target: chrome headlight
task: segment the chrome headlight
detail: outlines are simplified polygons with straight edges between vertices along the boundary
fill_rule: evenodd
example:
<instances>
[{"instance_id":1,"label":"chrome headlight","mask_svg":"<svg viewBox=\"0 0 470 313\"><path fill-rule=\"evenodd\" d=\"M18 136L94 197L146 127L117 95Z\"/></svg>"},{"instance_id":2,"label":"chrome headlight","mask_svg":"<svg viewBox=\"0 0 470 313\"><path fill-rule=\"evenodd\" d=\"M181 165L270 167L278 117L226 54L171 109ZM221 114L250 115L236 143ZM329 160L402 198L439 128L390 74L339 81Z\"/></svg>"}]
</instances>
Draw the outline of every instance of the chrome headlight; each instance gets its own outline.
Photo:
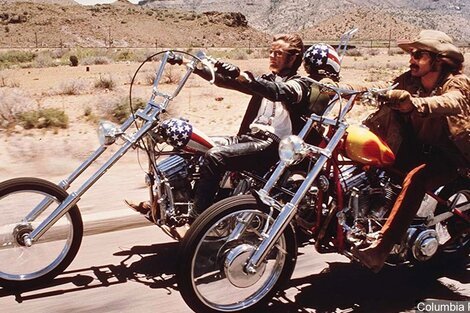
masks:
<instances>
[{"instance_id":1,"label":"chrome headlight","mask_svg":"<svg viewBox=\"0 0 470 313\"><path fill-rule=\"evenodd\" d=\"M293 164L302 160L305 156L307 151L305 145L304 141L299 136L291 135L281 140L279 144L279 155L281 160L289 165Z\"/></svg>"},{"instance_id":2,"label":"chrome headlight","mask_svg":"<svg viewBox=\"0 0 470 313\"><path fill-rule=\"evenodd\" d=\"M105 145L105 146L113 144L116 140L117 137L122 134L121 130L118 126L113 123L109 121L101 121L99 125L98 132L99 141L101 145Z\"/></svg>"}]
</instances>

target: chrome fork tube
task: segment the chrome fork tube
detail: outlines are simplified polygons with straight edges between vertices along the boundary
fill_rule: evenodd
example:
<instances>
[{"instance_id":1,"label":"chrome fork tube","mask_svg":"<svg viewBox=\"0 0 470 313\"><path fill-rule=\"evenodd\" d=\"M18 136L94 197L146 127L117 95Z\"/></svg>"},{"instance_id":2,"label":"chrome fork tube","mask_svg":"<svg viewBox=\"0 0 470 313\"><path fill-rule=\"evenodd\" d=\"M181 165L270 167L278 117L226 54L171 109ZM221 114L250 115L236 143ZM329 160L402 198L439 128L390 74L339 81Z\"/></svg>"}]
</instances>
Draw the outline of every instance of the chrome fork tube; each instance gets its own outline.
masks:
<instances>
[{"instance_id":1,"label":"chrome fork tube","mask_svg":"<svg viewBox=\"0 0 470 313\"><path fill-rule=\"evenodd\" d=\"M331 153L339 143L345 132L348 124L340 124L336 132L325 149L325 154L321 155L308 175L295 194L291 201L284 206L265 237L265 238L258 247L247 262L246 269L247 273L255 273L257 268L265 259L268 253L274 246L282 234L282 233L295 215L297 208L297 206L303 198L310 187L321 171L324 165L328 160L331 155Z\"/></svg>"},{"instance_id":2,"label":"chrome fork tube","mask_svg":"<svg viewBox=\"0 0 470 313\"><path fill-rule=\"evenodd\" d=\"M71 183L85 171L107 148L106 146L101 146L96 150L67 178L63 180L58 184L62 189L66 190L70 187ZM22 220L27 223L35 220L53 201L51 198L46 197ZM124 132L131 126L135 119L131 116L122 124L121 129ZM151 108L152 107L148 107L144 112L148 113Z\"/></svg>"},{"instance_id":3,"label":"chrome fork tube","mask_svg":"<svg viewBox=\"0 0 470 313\"><path fill-rule=\"evenodd\" d=\"M36 241L55 223L75 205L83 194L100 178L106 173L108 169L116 163L137 141L141 139L144 134L152 127L152 120L150 117L147 121L131 139L130 137L123 146L101 167L97 171L75 192L71 193L37 228L32 231L26 239L30 242ZM154 117L157 113L155 112L151 115Z\"/></svg>"}]
</instances>

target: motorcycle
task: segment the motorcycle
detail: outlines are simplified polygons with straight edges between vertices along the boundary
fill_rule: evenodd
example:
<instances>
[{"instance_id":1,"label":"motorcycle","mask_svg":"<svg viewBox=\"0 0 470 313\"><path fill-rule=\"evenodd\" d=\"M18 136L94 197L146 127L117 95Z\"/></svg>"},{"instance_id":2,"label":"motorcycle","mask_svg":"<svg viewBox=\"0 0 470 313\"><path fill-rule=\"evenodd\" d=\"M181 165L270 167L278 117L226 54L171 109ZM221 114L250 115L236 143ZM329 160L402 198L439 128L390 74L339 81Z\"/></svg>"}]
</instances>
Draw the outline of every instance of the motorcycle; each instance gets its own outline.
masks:
<instances>
[{"instance_id":1,"label":"motorcycle","mask_svg":"<svg viewBox=\"0 0 470 313\"><path fill-rule=\"evenodd\" d=\"M385 222L401 189L400 183L391 167L395 159L394 153L385 142L363 125L349 125L345 117L358 98L377 100L386 89L361 91L346 90L312 81L322 92L334 95L323 114L312 113L300 133L283 139L279 146L280 162L262 189L253 189L251 194L233 196L215 203L196 220L180 245L180 261L177 275L180 292L187 305L196 312L263 312L267 307L260 307L266 302L289 281L296 263L300 232L308 236L319 253L340 253L357 262L351 251L369 244ZM467 259L470 249L469 223L470 197L470 180L463 176L459 180L443 187L436 192L428 192L426 198L402 242L395 246L387 261L389 265L418 265L442 256L450 256L457 259ZM292 169L303 163L307 163L307 170L298 180L296 192L292 197L280 196L273 189L284 172ZM313 129L324 135L322 143L317 145L307 144L303 138ZM434 199L435 205L428 199Z\"/></svg>"},{"instance_id":2,"label":"motorcycle","mask_svg":"<svg viewBox=\"0 0 470 313\"><path fill-rule=\"evenodd\" d=\"M181 51L173 50L160 52L151 56L139 66L131 81L130 94L137 74L146 62L160 58L160 64L155 73L151 97L144 108L137 110L120 126L108 121L100 122L98 132L101 145L67 178L56 184L39 178L27 177L14 178L0 183L0 210L2 214L0 225L0 285L7 287L29 286L49 281L66 269L78 252L83 234L83 222L77 203L82 196L130 149L142 149L148 157L148 171L145 178L149 191L150 207L145 216L173 239L180 240L175 228L185 224L193 207L194 190L199 180L199 170L205 152L217 144L224 144L222 137L218 138L210 137L198 130L186 120L174 118L163 119L171 102L180 92L197 66L205 66L210 69L213 77L215 60L201 52L194 55ZM258 182L262 184L266 181L261 173L247 172L227 172L221 183L217 198L219 200L232 194L243 193L249 186ZM186 71L171 93L161 91L160 85L166 65L182 64L181 54L188 57L185 63ZM75 191L70 193L66 191L74 181L112 145L119 142L122 146L106 160L102 166L93 174Z\"/></svg>"}]
</instances>

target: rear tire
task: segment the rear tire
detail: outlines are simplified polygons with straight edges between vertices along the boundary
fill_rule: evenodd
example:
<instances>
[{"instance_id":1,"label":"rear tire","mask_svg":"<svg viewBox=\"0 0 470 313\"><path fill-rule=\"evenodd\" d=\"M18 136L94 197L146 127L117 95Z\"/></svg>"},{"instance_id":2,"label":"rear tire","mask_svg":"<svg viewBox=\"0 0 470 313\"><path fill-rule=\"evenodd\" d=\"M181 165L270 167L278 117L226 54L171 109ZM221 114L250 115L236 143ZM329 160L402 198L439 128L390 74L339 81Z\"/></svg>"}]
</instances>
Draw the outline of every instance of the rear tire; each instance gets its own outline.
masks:
<instances>
[{"instance_id":1,"label":"rear tire","mask_svg":"<svg viewBox=\"0 0 470 313\"><path fill-rule=\"evenodd\" d=\"M254 275L246 274L243 270L244 263L261 241L259 235L266 222L272 223L273 219L268 216L267 209L258 207L255 198L250 195L241 195L225 199L213 205L201 214L192 226L184 238L180 247L179 266L177 274L179 288L183 298L189 307L196 312L261 312L258 306L272 297L290 278L295 266L297 255L297 247L294 229L289 225L283 233L276 245L268 255L266 265L263 270L259 270L259 278ZM246 228L237 239L228 240L236 225L240 224L241 213L251 216ZM238 255L233 260L230 255ZM235 261L229 264L227 260Z\"/></svg>"},{"instance_id":2,"label":"rear tire","mask_svg":"<svg viewBox=\"0 0 470 313\"><path fill-rule=\"evenodd\" d=\"M441 257L443 257L447 260L467 262L470 251L470 235L468 222L463 221L461 218L455 216L439 224L443 231L446 231L451 240L450 244L443 246L441 250ZM459 196L458 204L461 205L470 204L470 182L467 180L459 180L444 187L439 194L439 197L447 200L451 200ZM437 213L447 212L447 207L439 204L436 209ZM470 210L463 213L468 217L470 217Z\"/></svg>"}]
</instances>

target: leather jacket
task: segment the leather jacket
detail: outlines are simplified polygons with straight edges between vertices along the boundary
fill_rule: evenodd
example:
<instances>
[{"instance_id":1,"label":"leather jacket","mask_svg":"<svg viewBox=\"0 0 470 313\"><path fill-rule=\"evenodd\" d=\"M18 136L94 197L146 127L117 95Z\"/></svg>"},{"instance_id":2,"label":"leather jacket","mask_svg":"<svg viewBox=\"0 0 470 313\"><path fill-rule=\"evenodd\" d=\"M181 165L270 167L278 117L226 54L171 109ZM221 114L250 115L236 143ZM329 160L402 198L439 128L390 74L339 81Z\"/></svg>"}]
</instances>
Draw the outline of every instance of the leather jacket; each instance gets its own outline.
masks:
<instances>
[{"instance_id":1,"label":"leather jacket","mask_svg":"<svg viewBox=\"0 0 470 313\"><path fill-rule=\"evenodd\" d=\"M263 98L273 101L280 101L285 106L289 113L291 120L294 135L300 131L304 124L301 118L304 114L308 114L309 91L310 85L307 80L293 72L283 77L281 82L275 82L276 76L272 73L254 77L250 73L249 75L253 78L249 80L241 80L228 77L215 73L215 85L225 88L232 89L247 94L252 95L238 132L238 135L245 134L250 132L249 126L257 116ZM195 73L208 80L212 78L209 70L195 70Z\"/></svg>"},{"instance_id":2,"label":"leather jacket","mask_svg":"<svg viewBox=\"0 0 470 313\"><path fill-rule=\"evenodd\" d=\"M409 115L418 140L426 144L438 146L443 148L451 142L457 147L469 163L470 161L470 80L465 74L448 74L443 76L435 89L429 93L425 93L422 88L418 79L412 77L409 70L394 80L399 83L398 89L403 89L409 91L412 96L412 104L416 109Z\"/></svg>"}]
</instances>

